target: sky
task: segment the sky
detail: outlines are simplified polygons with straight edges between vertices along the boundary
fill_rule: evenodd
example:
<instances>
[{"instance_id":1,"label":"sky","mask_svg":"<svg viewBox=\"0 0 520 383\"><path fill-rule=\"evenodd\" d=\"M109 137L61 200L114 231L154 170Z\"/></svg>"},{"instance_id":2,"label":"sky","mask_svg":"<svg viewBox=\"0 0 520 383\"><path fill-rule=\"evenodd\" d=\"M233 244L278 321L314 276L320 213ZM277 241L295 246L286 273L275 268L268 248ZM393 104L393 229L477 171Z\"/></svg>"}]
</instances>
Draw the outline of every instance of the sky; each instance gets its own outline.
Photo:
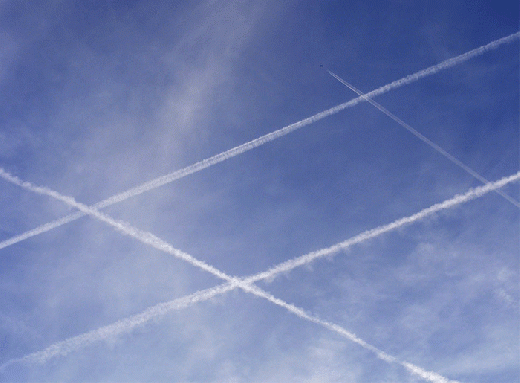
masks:
<instances>
[{"instance_id":1,"label":"sky","mask_svg":"<svg viewBox=\"0 0 520 383\"><path fill-rule=\"evenodd\" d=\"M99 202L340 105L358 97L346 84L368 92L519 31L519 5L509 1L321 1L48 1L0 0L0 382L386 382L510 382L520 380L520 246L519 183L514 181L462 203L452 198L519 172L519 36L445 68L374 94L373 99L387 114L363 99L290 130L229 155L132 194L124 194L103 207ZM322 256L248 282L241 280L323 248ZM456 201L403 225L386 226L447 200ZM74 220L23 235L80 210Z\"/></svg>"}]
</instances>

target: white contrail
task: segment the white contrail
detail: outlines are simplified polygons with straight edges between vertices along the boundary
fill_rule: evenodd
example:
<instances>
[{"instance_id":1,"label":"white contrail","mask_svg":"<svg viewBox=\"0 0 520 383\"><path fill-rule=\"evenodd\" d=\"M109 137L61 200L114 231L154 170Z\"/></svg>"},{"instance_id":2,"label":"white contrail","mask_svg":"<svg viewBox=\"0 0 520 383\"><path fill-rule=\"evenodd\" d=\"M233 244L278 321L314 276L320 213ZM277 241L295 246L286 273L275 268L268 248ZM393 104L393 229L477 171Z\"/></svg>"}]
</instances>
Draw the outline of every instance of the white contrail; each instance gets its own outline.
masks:
<instances>
[{"instance_id":1,"label":"white contrail","mask_svg":"<svg viewBox=\"0 0 520 383\"><path fill-rule=\"evenodd\" d=\"M41 351L32 353L18 359L12 359L0 366L0 371L4 371L9 366L18 363L36 363L43 364L53 357L66 355L74 351L87 346L95 342L113 338L121 334L129 332L133 329L172 311L188 307L196 303L210 299L215 296L232 290L237 286L227 283L212 288L200 291L190 295L151 307L141 313L89 332L56 343ZM367 343L352 333L340 326L320 319L307 313L302 309L277 298L255 286L249 286L245 291L266 299L271 302L286 309L301 318L324 327L356 343L369 351L375 353L378 358L389 363L396 363L404 367L411 373L434 383L459 383L456 381L450 380L434 372L427 371L413 364L402 361L390 355Z\"/></svg>"},{"instance_id":2,"label":"white contrail","mask_svg":"<svg viewBox=\"0 0 520 383\"><path fill-rule=\"evenodd\" d=\"M138 229L123 221L116 220L94 208L78 202L72 197L65 196L57 192L46 187L36 186L29 182L23 181L7 172L2 168L0 168L0 177L27 190L43 195L47 195L63 202L70 206L78 209L82 212L100 220L113 227L123 234L134 238L157 249L165 252L183 260L222 279L232 283L240 283L238 279L227 276L226 274L180 250L176 249L168 243L153 234Z\"/></svg>"},{"instance_id":3,"label":"white contrail","mask_svg":"<svg viewBox=\"0 0 520 383\"><path fill-rule=\"evenodd\" d=\"M229 276L225 273L202 261L198 260L186 253L174 248L170 244L150 233L142 231L122 221L117 221L95 209L78 202L74 198L63 195L46 187L36 186L29 182L23 181L0 168L0 177L27 190L40 194L50 196L82 211L108 224L121 232L155 248L180 258L195 266L229 282L228 286L218 286L211 291L204 291L180 300L175 300L175 304L156 306L146 311L142 314L116 323L107 327L89 332L55 344L43 351L31 354L28 358L39 361L45 361L52 356L66 354L79 347L87 345L106 336L114 336L132 327L143 323L155 315L163 315L165 311L186 307L196 302L229 290L238 287L247 292L266 299L277 305L283 307L302 318L314 322L339 333L370 351L374 352L377 357L386 361L397 363L405 367L411 372L415 374L419 371L419 376L433 376L434 373L426 371L417 366L403 362L386 354L374 346L370 345L338 325L334 325L307 314L301 309L271 295L249 282ZM8 362L3 366L7 366L17 361L24 361L26 357L13 361ZM431 382L440 383L441 381L435 379ZM413 366L413 370L408 368L407 364ZM449 382L442 376L442 382Z\"/></svg>"},{"instance_id":4,"label":"white contrail","mask_svg":"<svg viewBox=\"0 0 520 383\"><path fill-rule=\"evenodd\" d=\"M426 137L382 106L378 103L367 97L358 89L343 79L333 72L327 69L329 74L341 83L362 97L376 108L406 129L422 141L431 147L453 163L484 184L491 182L477 173L459 160L446 151L438 145ZM498 189L495 192L520 209L520 203L519 203L508 195Z\"/></svg>"},{"instance_id":5,"label":"white contrail","mask_svg":"<svg viewBox=\"0 0 520 383\"><path fill-rule=\"evenodd\" d=\"M303 309L288 303L271 295L261 290L255 286L251 286L251 293L264 298L277 305L284 308L301 318L319 325L337 333L342 336L359 345L367 350L372 352L380 359L388 363L395 363L401 365L410 373L416 375L425 380L435 383L461 383L457 381L448 379L443 376L431 371L427 371L415 365L408 362L402 361L382 351L376 347L367 343L351 332L336 324L322 320L315 316L306 313Z\"/></svg>"},{"instance_id":6,"label":"white contrail","mask_svg":"<svg viewBox=\"0 0 520 383\"><path fill-rule=\"evenodd\" d=\"M68 215L48 223L39 226L33 229L0 242L0 250L30 238L49 231L53 229L61 226L87 215L80 211Z\"/></svg>"},{"instance_id":7,"label":"white contrail","mask_svg":"<svg viewBox=\"0 0 520 383\"><path fill-rule=\"evenodd\" d=\"M87 346L95 342L112 338L124 333L129 332L136 327L143 325L153 319L156 319L172 311L188 307L198 302L207 300L216 295L222 294L235 288L233 284L226 283L209 289L199 291L193 294L167 302L155 305L138 314L86 333L72 337L60 342L54 344L41 351L32 353L18 359L12 359L0 366L0 371L13 364L22 362L43 364L53 357L60 356L64 356L74 351Z\"/></svg>"},{"instance_id":8,"label":"white contrail","mask_svg":"<svg viewBox=\"0 0 520 383\"><path fill-rule=\"evenodd\" d=\"M316 258L334 254L356 243L360 243L428 216L440 210L449 208L482 196L520 178L520 171L516 174L475 189L471 189L466 193L427 208L411 216L399 219L390 224L367 231L353 238L323 250L310 253L272 268L266 272L261 273L230 283L226 283L207 290L203 290L182 298L158 305L148 309L142 313L90 332L57 343L42 351L29 354L19 359L13 359L0 366L0 371L17 362L44 362L57 355L65 355L77 349L96 341L106 339L128 331L135 327L175 309L183 308L200 301L206 300L230 290L239 287L246 291L267 299L274 303L287 309L303 318L319 324L336 332L360 345L366 349L373 352L381 359L388 362L399 363L411 372L433 382L442 383L450 381L434 372L429 372L407 362L402 362L365 342L346 330L339 326L311 316L300 309L276 298L256 287L251 285L254 281L273 278L279 273L288 271L296 267L310 262ZM16 182L22 182L16 178Z\"/></svg>"},{"instance_id":9,"label":"white contrail","mask_svg":"<svg viewBox=\"0 0 520 383\"><path fill-rule=\"evenodd\" d=\"M365 100L366 97L371 98L407 84L412 83L422 78L451 67L491 50L495 49L504 44L509 43L520 37L520 31L455 57L386 85L357 98L324 111L238 146L169 174L162 176L104 200L92 206L96 209L101 209L159 187L219 163L281 137L293 131L353 106ZM85 212L77 212L40 226L34 229L11 238L0 242L0 249L4 248L29 238L43 233L84 216Z\"/></svg>"},{"instance_id":10,"label":"white contrail","mask_svg":"<svg viewBox=\"0 0 520 383\"><path fill-rule=\"evenodd\" d=\"M383 234L400 228L404 226L425 218L439 211L453 207L460 204L482 196L488 193L520 179L520 171L515 174L503 178L497 181L475 188L471 189L467 192L456 196L443 202L435 204L416 213L410 216L399 219L393 222L364 232L344 241L327 248L312 252L287 261L275 266L264 272L242 279L247 283L253 283L257 281L266 279L269 280L281 273L287 272L295 268L309 263L318 258L332 255L340 251L345 250L353 245L358 244L379 236Z\"/></svg>"},{"instance_id":11,"label":"white contrail","mask_svg":"<svg viewBox=\"0 0 520 383\"><path fill-rule=\"evenodd\" d=\"M168 244L151 234L142 232L120 221L116 221L94 209L78 203L72 198L63 196L46 188L36 187L29 183L21 181L2 170L1 175L6 179L30 190L59 199L79 209L83 214L77 213L61 219L61 221L76 219L85 214L89 214L113 226L125 234L135 237L161 250L166 251L222 278L231 280L230 289L235 286L239 286L247 291L251 289L262 291L248 284L244 284L234 278L229 277L211 266L195 259L187 254L173 248ZM113 197L93 206L105 207L152 189L210 166L282 136L300 127L311 123L362 101L358 98L318 114L230 150L169 175L177 173L176 177L169 179L164 176L139 187ZM519 36L519 32L512 35L496 41L460 56L397 81L367 94L362 98L378 95L398 86L415 81L420 78L451 66L494 48ZM301 264L301 256L291 264L285 263L276 268L269 270L266 278L271 278L276 274L289 270ZM400 363L416 374L418 370L422 377L436 376L408 363ZM329 247L327 254L311 253L312 256L307 255L307 263L318 257L339 251ZM39 227L48 230L52 227L57 227L57 221ZM392 229L380 228L372 230L379 235ZM338 249L347 248L345 240ZM375 233L367 236L364 240L374 237ZM409 223L414 221L409 221L401 224ZM183 176L182 170L186 171Z\"/></svg>"}]
</instances>

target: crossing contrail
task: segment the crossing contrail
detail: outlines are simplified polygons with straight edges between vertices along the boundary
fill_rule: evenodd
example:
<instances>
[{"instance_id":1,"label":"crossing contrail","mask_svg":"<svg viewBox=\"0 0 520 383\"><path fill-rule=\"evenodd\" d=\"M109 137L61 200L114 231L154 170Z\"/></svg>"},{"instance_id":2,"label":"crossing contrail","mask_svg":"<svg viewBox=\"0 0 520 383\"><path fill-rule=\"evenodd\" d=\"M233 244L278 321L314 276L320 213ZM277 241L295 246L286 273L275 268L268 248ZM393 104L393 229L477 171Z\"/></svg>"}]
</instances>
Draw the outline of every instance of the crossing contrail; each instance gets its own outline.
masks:
<instances>
[{"instance_id":1,"label":"crossing contrail","mask_svg":"<svg viewBox=\"0 0 520 383\"><path fill-rule=\"evenodd\" d=\"M123 234L132 237L161 251L168 253L239 287L249 286L253 283L265 279L272 279L278 274L287 272L297 267L310 263L316 259L331 255L355 245L415 222L435 213L441 211L482 196L487 193L498 189L520 178L520 171L515 174L470 190L466 193L457 195L450 199L433 205L407 217L401 218L393 222L364 232L356 236L327 248L309 253L282 263L256 275L243 279L232 277L217 269L172 246L165 241L151 233L140 230L123 221L116 220L101 212L76 201L71 197L65 196L48 188L34 185L29 182L23 181L0 168L0 177L27 190L40 194L50 196L80 210L86 214L90 215L110 225Z\"/></svg>"},{"instance_id":2,"label":"crossing contrail","mask_svg":"<svg viewBox=\"0 0 520 383\"><path fill-rule=\"evenodd\" d=\"M43 364L53 357L64 356L74 351L87 346L97 341L109 339L130 331L136 327L143 325L149 321L165 315L172 311L188 307L198 302L206 300L234 289L236 286L226 283L209 289L202 290L190 295L151 307L141 313L86 333L56 343L41 351L32 353L18 359L12 359L0 366L0 371L16 363L36 363ZM277 298L255 286L251 286L243 290L268 300L301 318L331 330L359 345L369 351L375 353L378 358L388 363L395 363L402 366L411 373L434 383L459 383L458 381L450 380L434 372L425 370L413 364L398 359L367 343L342 327L309 314L302 309Z\"/></svg>"},{"instance_id":3,"label":"crossing contrail","mask_svg":"<svg viewBox=\"0 0 520 383\"><path fill-rule=\"evenodd\" d=\"M368 350L375 353L377 357L387 362L400 364L410 372L432 382L441 383L451 381L435 373L424 370L410 363L401 361L358 338L352 333L339 326L310 315L303 310L279 299L252 285L255 281L274 278L277 274L291 270L296 267L310 262L320 257L334 254L354 244L362 242L426 217L440 210L449 208L479 197L519 179L520 172L513 175L477 188L425 209L411 216L399 219L390 224L366 231L351 239L340 243L331 247L307 254L274 267L265 272L241 279L229 277L224 273L207 265L205 269L211 268L217 276L223 275L229 282L210 289L200 291L185 297L151 307L142 313L101 328L54 344L44 350L27 355L19 359L13 359L0 366L0 372L13 363L24 362L38 362L43 363L54 356L65 355L75 350L97 341L109 338L130 330L170 311L186 307L239 287L245 291L264 298L279 306L283 307L304 319L323 326L344 336ZM0 176L25 188L39 188L27 182L23 182L0 169ZM52 191L44 188L40 188L45 195Z\"/></svg>"},{"instance_id":4,"label":"crossing contrail","mask_svg":"<svg viewBox=\"0 0 520 383\"><path fill-rule=\"evenodd\" d=\"M152 180L99 202L91 207L101 209L154 189L229 159L269 142L286 135L291 132L348 108L356 105L361 102L407 84L412 83L422 78L459 64L472 58L499 47L504 44L512 42L520 37L520 31L450 59L400 79L349 101L331 108L245 143L176 171ZM29 231L0 242L0 249L4 248L63 225L86 215L87 213L81 211L63 217L57 220L47 223Z\"/></svg>"},{"instance_id":5,"label":"crossing contrail","mask_svg":"<svg viewBox=\"0 0 520 383\"><path fill-rule=\"evenodd\" d=\"M367 97L357 88L350 84L333 72L327 69L329 74L341 83L362 97L376 108L406 129L422 141L431 147L453 163L478 180L485 184L489 183L489 181L456 158L432 141L389 111L378 103ZM495 192L520 209L520 204L514 199L497 188Z\"/></svg>"},{"instance_id":6,"label":"crossing contrail","mask_svg":"<svg viewBox=\"0 0 520 383\"><path fill-rule=\"evenodd\" d=\"M27 190L52 197L80 210L86 214L90 215L108 224L117 230L157 249L175 256L228 282L230 288L239 287L244 291L263 298L275 304L284 308L302 318L325 327L342 335L366 349L375 353L377 357L387 362L397 363L408 369L409 372L422 377L434 377L438 374L427 371L410 363L406 363L388 355L382 351L360 339L340 326L319 319L304 312L304 310L275 297L259 288L244 280L229 276L225 273L202 261L196 259L190 255L172 247L170 244L150 233L142 231L122 221L117 221L95 209L78 202L74 198L63 195L46 187L37 186L27 181L23 181L0 168L0 177ZM128 328L133 324L137 325L141 324L155 312L153 310L145 315L139 316L132 321L123 321L110 327L93 331L56 344L41 352L36 354L40 360L47 358L49 354L61 354L71 352L67 350L87 345L105 335L114 336ZM211 292L197 294L198 300L226 291L226 286L218 286ZM191 298L178 300L174 308L185 307L196 302L193 294ZM437 383L450 381L441 376L442 380L434 379L429 381ZM166 306L160 310L156 309L158 315L166 310ZM413 366L412 370L408 365Z\"/></svg>"},{"instance_id":7,"label":"crossing contrail","mask_svg":"<svg viewBox=\"0 0 520 383\"><path fill-rule=\"evenodd\" d=\"M78 202L73 198L59 193L46 187L38 186L26 181L24 181L0 168L0 177L8 181L25 189L42 195L46 195L61 201L72 207L79 209L80 211L108 224L123 234L131 237L143 243L174 256L231 283L239 284L242 283L238 278L231 277L220 271L212 266L207 264L180 250L175 248L165 241L156 236L151 233L138 229L123 221L116 220L94 208Z\"/></svg>"}]
</instances>

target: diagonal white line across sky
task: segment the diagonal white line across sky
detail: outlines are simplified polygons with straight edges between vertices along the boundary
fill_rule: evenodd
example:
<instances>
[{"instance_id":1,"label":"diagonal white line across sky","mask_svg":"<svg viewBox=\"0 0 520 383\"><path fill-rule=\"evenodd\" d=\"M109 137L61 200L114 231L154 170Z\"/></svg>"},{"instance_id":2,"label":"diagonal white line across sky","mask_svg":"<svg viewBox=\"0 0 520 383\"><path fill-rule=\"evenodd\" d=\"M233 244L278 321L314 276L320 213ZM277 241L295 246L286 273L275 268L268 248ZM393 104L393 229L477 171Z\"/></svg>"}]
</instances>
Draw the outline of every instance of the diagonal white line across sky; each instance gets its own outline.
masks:
<instances>
[{"instance_id":1,"label":"diagonal white line across sky","mask_svg":"<svg viewBox=\"0 0 520 383\"><path fill-rule=\"evenodd\" d=\"M267 271L248 278L240 279L231 277L207 264L197 260L189 255L173 247L152 234L141 231L123 222L115 220L93 208L76 202L73 198L64 196L47 188L35 186L27 182L23 182L6 172L0 169L0 174L3 178L20 186L41 194L46 194L79 209L83 215L88 214L105 222L122 232L152 246L182 259L229 282L226 286L213 288L211 293L199 294L200 299L238 287L245 291L264 298L288 310L305 319L319 324L343 335L364 347L376 353L378 357L389 362L396 362L402 365L411 372L433 381L448 381L436 374L425 371L413 365L397 360L365 342L338 326L309 315L302 310L275 297L252 285L254 281L266 278L271 278L280 273L309 262L316 258L344 248L414 221L441 209L463 202L460 198L450 205L443 202L413 216L399 220L389 225L371 230L333 247L308 254L293 260L285 262ZM104 207L152 189L235 156L246 151L282 136L294 130L365 100L371 102L369 95L375 95L383 93L391 89L417 80L425 76L454 65L518 37L518 33L496 41L457 57L392 83L355 99L264 136L205 160L167 176L162 177L96 204ZM196 302L197 298L193 297L183 302ZM163 179L176 173L178 177L171 179ZM52 223L41 226L49 229L53 227ZM58 221L64 223L67 216ZM479 191L497 190L492 188ZM479 196L479 192L470 196Z\"/></svg>"},{"instance_id":2,"label":"diagonal white line across sky","mask_svg":"<svg viewBox=\"0 0 520 383\"><path fill-rule=\"evenodd\" d=\"M120 232L136 239L157 249L177 257L228 282L231 288L239 287L244 291L265 299L288 310L299 317L327 328L343 336L370 351L375 353L378 358L390 363L397 363L404 367L411 373L435 383L456 382L447 379L439 375L398 359L389 355L359 338L354 334L340 326L320 319L307 313L302 309L275 297L254 285L252 280L232 277L208 264L195 258L188 254L175 248L167 242L148 232L142 231L123 221L117 221L107 215L76 201L71 197L63 195L46 187L37 186L27 181L23 181L0 168L0 177L27 190L43 195L47 195L63 202L72 207L78 208L84 213L108 224Z\"/></svg>"},{"instance_id":3,"label":"diagonal white line across sky","mask_svg":"<svg viewBox=\"0 0 520 383\"><path fill-rule=\"evenodd\" d=\"M520 37L520 32L516 32L465 53L402 78L349 101L331 108L245 143L181 169L147 182L92 205L93 209L101 209L154 189L219 163L286 135L291 132L339 112L345 109L394 89L410 83L461 63L486 52L497 48L504 44L511 43ZM80 211L47 223L33 229L0 242L0 250L7 247L32 237L43 233L85 216L87 214Z\"/></svg>"},{"instance_id":4,"label":"diagonal white line across sky","mask_svg":"<svg viewBox=\"0 0 520 383\"><path fill-rule=\"evenodd\" d=\"M516 381L518 377L515 332L518 319L517 229L520 210L494 195L498 189L520 203L517 124L520 29L511 6L502 7L490 1L466 7L458 3L399 6L388 4L328 2L317 8L309 3L200 0L189 6L154 0L101 7L66 1L67 6L24 7L12 1L0 6L4 66L0 69L0 169L49 194L40 196L0 178L0 307L0 381L107 381L274 382L296 381L337 382L478 382ZM388 128L395 124L323 72L326 66L365 92L382 89L381 97L372 97L491 182L481 183L408 135ZM437 138L385 104L385 97L436 122Z\"/></svg>"},{"instance_id":5,"label":"diagonal white line across sky","mask_svg":"<svg viewBox=\"0 0 520 383\"><path fill-rule=\"evenodd\" d=\"M366 97L361 91L330 70L327 70L329 74L341 83L356 93L361 97L365 97L366 101L410 132L419 139L431 147L446 158L472 176L484 184L491 182L466 165L435 143L426 137L401 119L396 116L381 105L370 98ZM518 208L520 208L520 203L505 193L501 190L498 189L494 191L512 204Z\"/></svg>"},{"instance_id":6,"label":"diagonal white line across sky","mask_svg":"<svg viewBox=\"0 0 520 383\"><path fill-rule=\"evenodd\" d=\"M227 281L229 284L202 291L180 299L171 304L166 303L158 309L157 316L170 309L180 308L225 292L237 287L247 292L266 299L275 304L284 308L302 318L332 330L376 354L378 358L390 363L396 363L406 368L409 372L427 380L438 383L451 382L442 376L391 356L364 341L340 326L320 319L307 313L302 309L277 298L253 285L255 281L272 278L276 275L312 261L317 258L336 253L351 246L418 220L437 212L484 195L520 178L520 171L516 174L471 190L466 193L427 208L411 216L399 219L390 224L370 230L339 244L285 262L262 273L246 278L234 278L201 261L197 260L188 254L174 248L169 244L150 233L141 231L122 221L116 221L104 214L83 204L77 202L71 197L64 196L45 187L36 186L28 182L24 182L0 168L0 176L8 181L33 192L49 196L62 201L112 226L124 234L131 236L160 250L164 251L182 259ZM23 358L9 361L0 366L0 370L16 362L36 360L44 361L57 354L63 355L76 348L90 343L105 336L114 336L110 329L119 333L143 323L153 317L154 307L146 312L109 326L67 340L51 346L47 349L36 353L30 354Z\"/></svg>"}]
</instances>

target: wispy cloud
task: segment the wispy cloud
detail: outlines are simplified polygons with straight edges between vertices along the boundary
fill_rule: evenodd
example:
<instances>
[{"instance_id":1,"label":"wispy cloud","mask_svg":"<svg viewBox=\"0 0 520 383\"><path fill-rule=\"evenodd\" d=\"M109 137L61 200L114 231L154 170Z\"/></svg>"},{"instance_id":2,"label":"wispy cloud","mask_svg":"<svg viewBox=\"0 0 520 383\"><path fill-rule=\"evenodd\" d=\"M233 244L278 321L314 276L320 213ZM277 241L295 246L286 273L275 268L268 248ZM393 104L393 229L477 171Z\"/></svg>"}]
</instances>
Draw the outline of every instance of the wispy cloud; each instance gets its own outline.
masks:
<instances>
[{"instance_id":1,"label":"wispy cloud","mask_svg":"<svg viewBox=\"0 0 520 383\"><path fill-rule=\"evenodd\" d=\"M41 351L29 354L19 359L12 359L0 366L0 371L14 364L22 362L43 364L52 358L58 356L64 356L74 351L87 346L97 341L109 339L130 331L136 327L143 325L150 320L164 315L172 311L188 307L198 302L210 299L215 296L234 289L234 284L224 284L210 289L202 290L187 296L151 307L141 313L89 332L56 343ZM302 309L277 298L253 285L244 290L269 301L285 309L303 319L326 328L372 352L380 359L386 362L399 364L405 368L411 373L434 383L456 383L457 381L448 379L434 372L425 370L413 364L402 361L382 351L359 338L351 332L338 325L320 319L307 313Z\"/></svg>"},{"instance_id":2,"label":"wispy cloud","mask_svg":"<svg viewBox=\"0 0 520 383\"><path fill-rule=\"evenodd\" d=\"M388 363L395 363L403 366L406 370L412 374L420 377L425 380L436 383L456 383L457 381L448 379L434 372L425 370L413 364L403 361L384 352L372 345L359 338L353 333L336 324L323 320L307 313L302 309L286 302L260 290L255 286L251 292L256 295L264 298L277 305L282 307L301 318L317 324L330 330L342 336L359 345L365 349L372 352L380 359Z\"/></svg>"},{"instance_id":3,"label":"wispy cloud","mask_svg":"<svg viewBox=\"0 0 520 383\"><path fill-rule=\"evenodd\" d=\"M160 177L99 202L91 207L95 209L101 209L154 189L205 169L288 134L300 128L337 113L345 109L356 105L361 102L400 87L414 82L420 79L457 65L486 52L497 48L504 44L513 42L520 37L520 32L517 32L445 61L395 81L349 101L326 110L245 143L176 171ZM24 240L48 231L80 218L88 213L82 211L68 215L57 220L47 223L29 231L0 242L0 250Z\"/></svg>"}]
</instances>

